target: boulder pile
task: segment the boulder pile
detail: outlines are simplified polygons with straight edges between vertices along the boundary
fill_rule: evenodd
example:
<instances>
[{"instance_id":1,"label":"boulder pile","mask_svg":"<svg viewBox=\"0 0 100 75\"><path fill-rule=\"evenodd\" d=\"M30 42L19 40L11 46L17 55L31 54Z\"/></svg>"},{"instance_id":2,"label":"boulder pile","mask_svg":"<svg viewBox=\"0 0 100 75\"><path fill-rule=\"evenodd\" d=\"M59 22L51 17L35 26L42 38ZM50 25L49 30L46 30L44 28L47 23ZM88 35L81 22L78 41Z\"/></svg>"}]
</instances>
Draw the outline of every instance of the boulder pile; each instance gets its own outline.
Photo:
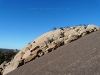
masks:
<instances>
[{"instance_id":1,"label":"boulder pile","mask_svg":"<svg viewBox=\"0 0 100 75\"><path fill-rule=\"evenodd\" d=\"M67 44L73 41L79 39L77 38L83 37L88 34L92 32L98 31L100 28L97 26L93 24L90 24L86 26L78 26L66 28L62 28L48 32L42 35L36 39L25 46L22 50L17 53L13 59L9 62L5 62L0 65L0 75L4 75L10 72L23 65L44 55L55 50L59 47L63 45Z\"/></svg>"}]
</instances>

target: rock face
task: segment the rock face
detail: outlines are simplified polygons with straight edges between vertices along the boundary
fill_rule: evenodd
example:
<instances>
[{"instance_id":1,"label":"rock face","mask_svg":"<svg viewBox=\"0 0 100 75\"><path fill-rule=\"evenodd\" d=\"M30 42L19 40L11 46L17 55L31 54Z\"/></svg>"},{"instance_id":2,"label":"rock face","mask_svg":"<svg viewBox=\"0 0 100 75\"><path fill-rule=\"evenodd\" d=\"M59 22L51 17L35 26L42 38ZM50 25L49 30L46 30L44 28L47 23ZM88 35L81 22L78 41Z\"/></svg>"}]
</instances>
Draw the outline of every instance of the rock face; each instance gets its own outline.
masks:
<instances>
[{"instance_id":1,"label":"rock face","mask_svg":"<svg viewBox=\"0 0 100 75\"><path fill-rule=\"evenodd\" d=\"M54 51L46 55L45 55L42 57L32 61L27 64L26 64L11 72L6 75L100 75L100 30L96 32L95 32L84 37L79 39L78 40L65 45L62 47L55 50L57 51Z\"/></svg>"},{"instance_id":2,"label":"rock face","mask_svg":"<svg viewBox=\"0 0 100 75\"><path fill-rule=\"evenodd\" d=\"M65 28L52 31L46 33L42 35L30 43L25 46L21 51L18 52L20 53L17 53L12 61L7 65L4 64L4 66L0 67L0 73L3 75L4 75L17 68L31 61L37 59L35 58L40 57L48 53L53 51L59 47L65 44L67 44L75 40L76 40L81 37L85 36L85 35L95 31L98 31L99 29L99 27L95 25L91 24L87 25L89 26L77 26L70 28Z\"/></svg>"}]
</instances>

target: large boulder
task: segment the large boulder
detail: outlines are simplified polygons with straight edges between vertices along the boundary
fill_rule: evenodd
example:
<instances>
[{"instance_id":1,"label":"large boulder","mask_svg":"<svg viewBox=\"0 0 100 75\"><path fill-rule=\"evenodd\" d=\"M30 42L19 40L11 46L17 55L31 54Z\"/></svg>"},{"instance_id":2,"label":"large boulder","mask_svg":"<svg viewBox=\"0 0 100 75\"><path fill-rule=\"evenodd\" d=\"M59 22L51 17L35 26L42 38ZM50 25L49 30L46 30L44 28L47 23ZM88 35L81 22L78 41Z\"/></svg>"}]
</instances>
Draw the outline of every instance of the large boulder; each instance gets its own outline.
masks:
<instances>
[{"instance_id":1,"label":"large boulder","mask_svg":"<svg viewBox=\"0 0 100 75\"><path fill-rule=\"evenodd\" d=\"M69 38L72 42L73 41L79 38L79 35L70 34L68 37L68 40Z\"/></svg>"},{"instance_id":2,"label":"large boulder","mask_svg":"<svg viewBox=\"0 0 100 75\"><path fill-rule=\"evenodd\" d=\"M69 39L65 40L64 39L64 44L67 44L71 42L71 40Z\"/></svg>"},{"instance_id":3,"label":"large boulder","mask_svg":"<svg viewBox=\"0 0 100 75\"><path fill-rule=\"evenodd\" d=\"M78 33L75 29L72 29L68 31L64 31L66 32L64 33L65 37L68 37L70 35L79 35L79 31Z\"/></svg>"},{"instance_id":4,"label":"large boulder","mask_svg":"<svg viewBox=\"0 0 100 75\"><path fill-rule=\"evenodd\" d=\"M29 62L34 59L35 59L35 58L37 54L32 54L30 55L26 58L24 60L24 64L28 63Z\"/></svg>"},{"instance_id":5,"label":"large boulder","mask_svg":"<svg viewBox=\"0 0 100 75\"><path fill-rule=\"evenodd\" d=\"M3 75L4 75L14 70L20 66L21 66L19 61L14 60L9 63L11 64L6 67L5 68L3 72ZM21 60L20 59L20 61L21 61Z\"/></svg>"},{"instance_id":6,"label":"large boulder","mask_svg":"<svg viewBox=\"0 0 100 75\"><path fill-rule=\"evenodd\" d=\"M77 26L73 28L78 32L79 32L84 29L86 29L86 26Z\"/></svg>"},{"instance_id":7,"label":"large boulder","mask_svg":"<svg viewBox=\"0 0 100 75\"><path fill-rule=\"evenodd\" d=\"M99 27L93 24L89 24L86 29L86 30L90 32L97 31L100 29Z\"/></svg>"},{"instance_id":8,"label":"large boulder","mask_svg":"<svg viewBox=\"0 0 100 75\"><path fill-rule=\"evenodd\" d=\"M19 61L18 60L22 59L22 58L25 53L22 49L21 51L18 52L15 56L13 60Z\"/></svg>"},{"instance_id":9,"label":"large boulder","mask_svg":"<svg viewBox=\"0 0 100 75\"><path fill-rule=\"evenodd\" d=\"M7 61L4 61L0 66L1 69L4 69L7 63Z\"/></svg>"},{"instance_id":10,"label":"large boulder","mask_svg":"<svg viewBox=\"0 0 100 75\"><path fill-rule=\"evenodd\" d=\"M22 59L24 59L28 57L31 53L29 50L23 55Z\"/></svg>"},{"instance_id":11,"label":"large boulder","mask_svg":"<svg viewBox=\"0 0 100 75\"><path fill-rule=\"evenodd\" d=\"M64 30L58 29L57 31L56 29L53 33L53 37L57 39L54 40L56 40L60 38L64 37Z\"/></svg>"},{"instance_id":12,"label":"large boulder","mask_svg":"<svg viewBox=\"0 0 100 75\"><path fill-rule=\"evenodd\" d=\"M55 49L63 45L64 45L64 38L60 38L52 42L52 48Z\"/></svg>"}]
</instances>

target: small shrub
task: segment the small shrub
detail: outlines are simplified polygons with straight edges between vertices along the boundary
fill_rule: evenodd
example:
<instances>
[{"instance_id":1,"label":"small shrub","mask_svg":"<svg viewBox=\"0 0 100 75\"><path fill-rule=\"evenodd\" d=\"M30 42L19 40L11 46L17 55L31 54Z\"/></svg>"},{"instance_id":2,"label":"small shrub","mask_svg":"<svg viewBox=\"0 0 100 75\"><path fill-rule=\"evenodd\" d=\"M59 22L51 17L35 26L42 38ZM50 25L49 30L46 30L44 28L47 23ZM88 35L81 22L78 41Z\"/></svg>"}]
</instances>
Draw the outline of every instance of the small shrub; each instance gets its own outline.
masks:
<instances>
[{"instance_id":1,"label":"small shrub","mask_svg":"<svg viewBox=\"0 0 100 75\"><path fill-rule=\"evenodd\" d=\"M83 24L83 26L88 26L85 24Z\"/></svg>"},{"instance_id":2,"label":"small shrub","mask_svg":"<svg viewBox=\"0 0 100 75\"><path fill-rule=\"evenodd\" d=\"M64 33L62 32L60 33L61 37L60 38L64 37Z\"/></svg>"},{"instance_id":3,"label":"small shrub","mask_svg":"<svg viewBox=\"0 0 100 75\"><path fill-rule=\"evenodd\" d=\"M82 26L82 24L78 24L80 25L76 25L78 26Z\"/></svg>"},{"instance_id":4,"label":"small shrub","mask_svg":"<svg viewBox=\"0 0 100 75\"><path fill-rule=\"evenodd\" d=\"M58 29L64 30L63 27L61 27Z\"/></svg>"},{"instance_id":5,"label":"small shrub","mask_svg":"<svg viewBox=\"0 0 100 75\"><path fill-rule=\"evenodd\" d=\"M48 43L50 43L54 41L53 38L51 40L48 36L47 39Z\"/></svg>"},{"instance_id":6,"label":"small shrub","mask_svg":"<svg viewBox=\"0 0 100 75\"><path fill-rule=\"evenodd\" d=\"M54 27L53 30L56 30L58 28Z\"/></svg>"},{"instance_id":7,"label":"small shrub","mask_svg":"<svg viewBox=\"0 0 100 75\"><path fill-rule=\"evenodd\" d=\"M70 26L66 26L65 28L70 28Z\"/></svg>"}]
</instances>

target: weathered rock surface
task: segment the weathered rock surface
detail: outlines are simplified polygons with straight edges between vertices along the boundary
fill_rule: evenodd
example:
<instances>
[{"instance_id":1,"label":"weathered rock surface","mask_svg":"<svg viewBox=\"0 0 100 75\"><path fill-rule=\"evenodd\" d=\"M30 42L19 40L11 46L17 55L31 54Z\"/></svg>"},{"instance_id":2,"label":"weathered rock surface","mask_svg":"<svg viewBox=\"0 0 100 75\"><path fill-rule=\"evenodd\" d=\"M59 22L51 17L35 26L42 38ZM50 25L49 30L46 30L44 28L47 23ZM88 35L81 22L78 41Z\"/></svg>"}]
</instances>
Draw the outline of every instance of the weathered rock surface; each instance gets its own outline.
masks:
<instances>
[{"instance_id":1,"label":"weathered rock surface","mask_svg":"<svg viewBox=\"0 0 100 75\"><path fill-rule=\"evenodd\" d=\"M14 70L20 66L20 62L18 61L12 60L14 61L11 61L9 65L5 67L4 72L3 70L3 75L7 74L8 73L13 70Z\"/></svg>"},{"instance_id":2,"label":"weathered rock surface","mask_svg":"<svg viewBox=\"0 0 100 75\"><path fill-rule=\"evenodd\" d=\"M99 27L92 24L87 25L89 26L78 26L70 28L65 28L52 31L46 33L40 36L36 39L28 44L20 51L18 51L20 52L16 54L14 58L10 63L10 64L5 66L5 68L1 68L3 73L3 75L4 75L17 68L20 66L25 64L31 61L31 60L35 60L35 58L40 57L48 53L53 51L59 47L65 44L67 44L75 40L76 40L81 37L85 36L85 35L95 31L98 31L99 29Z\"/></svg>"},{"instance_id":3,"label":"weathered rock surface","mask_svg":"<svg viewBox=\"0 0 100 75\"><path fill-rule=\"evenodd\" d=\"M43 57L36 59L38 60L32 61L7 74L8 75L100 75L100 30L98 31L93 33L79 39L78 40L65 45L48 54L43 56Z\"/></svg>"}]
</instances>

